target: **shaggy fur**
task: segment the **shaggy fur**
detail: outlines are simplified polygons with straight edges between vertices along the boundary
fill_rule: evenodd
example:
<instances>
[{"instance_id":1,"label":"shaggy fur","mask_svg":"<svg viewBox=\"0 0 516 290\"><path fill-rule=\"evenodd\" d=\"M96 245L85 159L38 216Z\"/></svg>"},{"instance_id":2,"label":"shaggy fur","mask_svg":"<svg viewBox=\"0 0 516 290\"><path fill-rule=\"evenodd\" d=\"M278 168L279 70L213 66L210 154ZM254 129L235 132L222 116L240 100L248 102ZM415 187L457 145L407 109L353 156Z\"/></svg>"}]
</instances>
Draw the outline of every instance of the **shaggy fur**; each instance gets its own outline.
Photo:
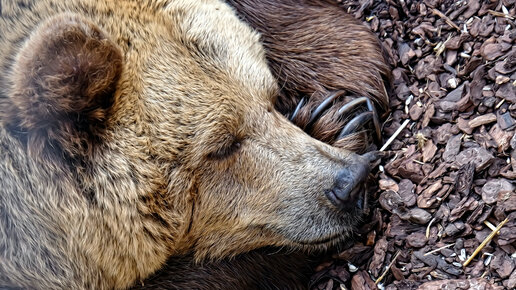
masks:
<instances>
[{"instance_id":1,"label":"shaggy fur","mask_svg":"<svg viewBox=\"0 0 516 290\"><path fill-rule=\"evenodd\" d=\"M345 13L331 1L294 1L289 0L271 1L225 0L238 12L239 16L261 34L269 66L280 87L280 91L275 102L276 108L286 116L291 115L300 99L304 97L308 99L308 105L303 106L298 118L293 119L294 123L309 133L313 137L335 146L357 151L365 151L371 142L370 135L365 131L341 140L335 140L335 135L352 116L336 116L336 111L344 104L357 96L367 96L374 101L380 113L387 111L388 100L384 84L389 84L390 74L377 39L368 29ZM180 263L174 258L167 263L166 267L148 279L141 285L143 289L164 288L185 289L189 288L204 289L304 289L308 286L306 273L310 273L308 257L299 253L292 255L277 253L272 254L261 251L255 251L231 259L194 266L190 258L186 257L181 258ZM321 101L337 90L342 97L335 102L325 115L308 128L308 122L311 113Z\"/></svg>"},{"instance_id":2,"label":"shaggy fur","mask_svg":"<svg viewBox=\"0 0 516 290\"><path fill-rule=\"evenodd\" d=\"M337 111L343 105L358 96L365 96L373 100L380 115L388 111L388 100L387 91L390 78L390 71L377 37L365 26L346 13L331 0L226 0L238 13L241 18L261 33L262 40L272 73L278 80L281 92L276 103L276 108L285 115L291 114L302 97L309 99L293 122L315 138L335 146L361 152L365 151L371 142L368 134L355 134L340 140L334 140L338 133L353 115L338 116ZM308 122L313 111L320 103L334 92L340 95L326 113L310 126Z\"/></svg>"},{"instance_id":3,"label":"shaggy fur","mask_svg":"<svg viewBox=\"0 0 516 290\"><path fill-rule=\"evenodd\" d=\"M258 289L262 290L285 289L307 289L309 283L308 279L315 265L314 260L301 253L278 253L278 249L261 249L220 261L197 264L192 262L192 257L176 257L168 262L165 267L133 289Z\"/></svg>"},{"instance_id":4,"label":"shaggy fur","mask_svg":"<svg viewBox=\"0 0 516 290\"><path fill-rule=\"evenodd\" d=\"M162 267L168 258L171 269L194 271L198 265L230 265L220 259L237 256L234 261L245 265L250 261L274 261L254 250L269 246L303 250L326 249L344 239L352 230L360 211L342 212L327 199L324 192L333 187L338 173L357 164L367 166L367 160L347 150L334 148L307 135L273 108L279 88L268 67L258 34L238 19L233 10L221 1L165 0L144 1L74 0L15 0L1 3L0 24L0 188L0 287L44 289L86 289L125 288L139 283ZM253 252L247 257L239 254Z\"/></svg>"}]
</instances>

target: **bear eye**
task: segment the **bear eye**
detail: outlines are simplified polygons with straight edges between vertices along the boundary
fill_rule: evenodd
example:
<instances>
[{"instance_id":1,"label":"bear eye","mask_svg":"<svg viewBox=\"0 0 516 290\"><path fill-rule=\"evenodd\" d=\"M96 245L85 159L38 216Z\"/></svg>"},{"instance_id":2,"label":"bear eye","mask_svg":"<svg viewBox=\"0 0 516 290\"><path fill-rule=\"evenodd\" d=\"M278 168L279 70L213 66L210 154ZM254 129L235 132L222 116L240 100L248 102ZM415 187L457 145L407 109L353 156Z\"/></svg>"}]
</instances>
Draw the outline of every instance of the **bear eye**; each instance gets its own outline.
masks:
<instances>
[{"instance_id":1,"label":"bear eye","mask_svg":"<svg viewBox=\"0 0 516 290\"><path fill-rule=\"evenodd\" d=\"M237 140L233 142L230 145L224 146L215 151L208 154L208 158L217 160L224 159L230 156L235 153L239 150L241 146L241 142Z\"/></svg>"}]
</instances>

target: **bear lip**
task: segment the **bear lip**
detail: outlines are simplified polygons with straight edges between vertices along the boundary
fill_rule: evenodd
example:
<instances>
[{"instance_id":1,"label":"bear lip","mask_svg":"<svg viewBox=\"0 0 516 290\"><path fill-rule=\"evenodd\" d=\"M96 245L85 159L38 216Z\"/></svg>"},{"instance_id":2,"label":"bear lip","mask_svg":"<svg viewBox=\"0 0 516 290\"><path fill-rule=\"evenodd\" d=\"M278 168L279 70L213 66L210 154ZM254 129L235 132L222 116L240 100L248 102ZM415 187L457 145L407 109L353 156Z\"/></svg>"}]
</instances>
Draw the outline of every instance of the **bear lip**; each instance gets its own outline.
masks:
<instances>
[{"instance_id":1,"label":"bear lip","mask_svg":"<svg viewBox=\"0 0 516 290\"><path fill-rule=\"evenodd\" d=\"M345 232L340 232L324 238L308 241L293 241L296 243L305 246L317 246L321 245L328 244L344 239L346 237Z\"/></svg>"}]
</instances>

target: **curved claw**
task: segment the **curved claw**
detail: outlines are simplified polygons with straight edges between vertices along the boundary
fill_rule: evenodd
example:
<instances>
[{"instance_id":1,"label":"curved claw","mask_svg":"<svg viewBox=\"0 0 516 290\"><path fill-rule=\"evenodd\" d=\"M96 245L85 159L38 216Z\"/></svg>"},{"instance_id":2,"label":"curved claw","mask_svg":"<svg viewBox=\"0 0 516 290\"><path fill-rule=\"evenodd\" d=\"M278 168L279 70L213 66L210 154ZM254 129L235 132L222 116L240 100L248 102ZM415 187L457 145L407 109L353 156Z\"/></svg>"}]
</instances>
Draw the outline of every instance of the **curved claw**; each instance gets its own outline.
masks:
<instances>
[{"instance_id":1,"label":"curved claw","mask_svg":"<svg viewBox=\"0 0 516 290\"><path fill-rule=\"evenodd\" d=\"M368 98L364 97L360 97L360 98L355 99L347 103L338 110L338 115L347 114L351 113L352 109L356 107L358 105L362 103L367 102Z\"/></svg>"},{"instance_id":2,"label":"curved claw","mask_svg":"<svg viewBox=\"0 0 516 290\"><path fill-rule=\"evenodd\" d=\"M381 132L381 128L378 115L374 106L370 99L367 99L367 106L369 110L373 113L373 125L375 130L376 136L376 140L379 142L383 141L382 140Z\"/></svg>"},{"instance_id":3,"label":"curved claw","mask_svg":"<svg viewBox=\"0 0 516 290\"><path fill-rule=\"evenodd\" d=\"M376 141L381 142L381 129L378 115L377 114L376 109L372 102L369 98L363 96L355 99L347 103L337 111L337 115L351 115L356 107L365 103L368 111L355 116L350 122L346 124L337 137L336 140L342 139L345 136L357 131L357 130L368 122L372 120L375 132L374 137ZM335 100L346 91L336 91L330 95L319 104L311 114L310 118L305 128L309 130L313 124ZM307 98L303 97L297 105L289 120L292 121L296 118L303 107L307 102Z\"/></svg>"},{"instance_id":4,"label":"curved claw","mask_svg":"<svg viewBox=\"0 0 516 290\"><path fill-rule=\"evenodd\" d=\"M368 111L369 112L364 112L358 115L345 125L338 136L337 139L338 140L352 133L358 131L356 130L365 124L363 123L365 123L373 119L374 112Z\"/></svg>"},{"instance_id":5,"label":"curved claw","mask_svg":"<svg viewBox=\"0 0 516 290\"><path fill-rule=\"evenodd\" d=\"M295 120L294 119L297 115L302 107L305 103L307 98L303 97L298 104L295 109L293 113L290 117L289 120L291 121Z\"/></svg>"},{"instance_id":6,"label":"curved claw","mask_svg":"<svg viewBox=\"0 0 516 290\"><path fill-rule=\"evenodd\" d=\"M367 106L368 112L369 114L362 113L351 120L342 130L337 139L341 139L343 137L352 133L362 125L366 122L372 120L375 131L375 138L377 141L381 141L381 130L379 121L377 113L375 108L370 99L366 97L360 97L346 104L339 109L338 112L339 115L348 114L357 106L365 102Z\"/></svg>"},{"instance_id":7,"label":"curved claw","mask_svg":"<svg viewBox=\"0 0 516 290\"><path fill-rule=\"evenodd\" d=\"M323 101L313 112L309 120L307 128L308 127L312 125L312 124L327 107L339 96L345 92L343 91L337 91L332 94Z\"/></svg>"}]
</instances>

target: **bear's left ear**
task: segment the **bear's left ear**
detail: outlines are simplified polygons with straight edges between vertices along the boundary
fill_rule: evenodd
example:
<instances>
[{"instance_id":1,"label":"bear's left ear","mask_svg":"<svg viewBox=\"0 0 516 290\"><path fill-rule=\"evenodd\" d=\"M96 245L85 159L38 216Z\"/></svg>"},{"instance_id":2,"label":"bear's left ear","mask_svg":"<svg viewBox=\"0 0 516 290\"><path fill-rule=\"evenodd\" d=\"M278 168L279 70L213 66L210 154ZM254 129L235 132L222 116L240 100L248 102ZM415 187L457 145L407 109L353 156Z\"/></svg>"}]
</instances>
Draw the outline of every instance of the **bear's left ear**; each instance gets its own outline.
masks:
<instances>
[{"instance_id":1,"label":"bear's left ear","mask_svg":"<svg viewBox=\"0 0 516 290\"><path fill-rule=\"evenodd\" d=\"M44 133L49 138L64 138L82 135L78 131L94 130L105 118L109 108L112 104L117 82L122 70L122 53L116 44L109 40L106 34L97 26L88 20L76 14L65 13L53 17L42 24L33 32L16 57L13 69L10 74L11 89L9 93L9 97L12 110L3 113L9 115L8 122L29 133L34 132Z\"/></svg>"}]
</instances>

